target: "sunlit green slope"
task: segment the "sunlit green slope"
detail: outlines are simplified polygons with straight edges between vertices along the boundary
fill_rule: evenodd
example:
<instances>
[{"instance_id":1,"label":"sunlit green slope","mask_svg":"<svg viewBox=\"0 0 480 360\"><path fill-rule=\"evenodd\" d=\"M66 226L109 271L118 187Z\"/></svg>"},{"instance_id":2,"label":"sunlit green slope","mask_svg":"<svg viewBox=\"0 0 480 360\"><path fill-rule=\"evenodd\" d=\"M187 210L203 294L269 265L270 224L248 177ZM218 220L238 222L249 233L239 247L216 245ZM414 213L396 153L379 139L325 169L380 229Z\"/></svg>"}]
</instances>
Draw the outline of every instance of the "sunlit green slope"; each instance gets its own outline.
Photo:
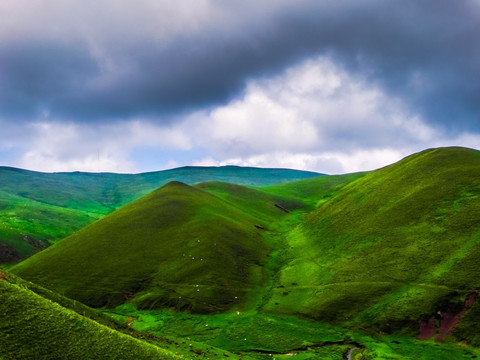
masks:
<instances>
[{"instance_id":1,"label":"sunlit green slope","mask_svg":"<svg viewBox=\"0 0 480 360\"><path fill-rule=\"evenodd\" d=\"M131 175L100 173L41 173L5 167L0 167L0 263L12 262L20 258L24 258L58 240L89 224L115 209L152 191L170 181L176 180L191 184L207 181L225 181L240 184L260 186L313 177L321 175L316 173L284 169L270 169L227 166L223 167L186 167L163 171Z\"/></svg>"},{"instance_id":2,"label":"sunlit green slope","mask_svg":"<svg viewBox=\"0 0 480 360\"><path fill-rule=\"evenodd\" d=\"M262 187L263 192L285 198L294 199L303 203L310 210L315 208L328 200L338 191L346 185L361 178L368 173L364 172L347 174L326 176L289 182Z\"/></svg>"},{"instance_id":3,"label":"sunlit green slope","mask_svg":"<svg viewBox=\"0 0 480 360\"><path fill-rule=\"evenodd\" d=\"M234 184L219 182L205 182L194 186L220 198L263 224L264 230L274 230L283 225L283 220L287 220L291 211L304 210L308 209L308 204L305 198L300 198L282 194L268 193L262 188L251 188ZM320 178L327 178L330 176L324 176Z\"/></svg>"},{"instance_id":4,"label":"sunlit green slope","mask_svg":"<svg viewBox=\"0 0 480 360\"><path fill-rule=\"evenodd\" d=\"M174 359L179 358L172 353L156 346L121 333L99 323L32 291L24 282L0 273L0 357L8 360L21 359L82 359Z\"/></svg>"},{"instance_id":5,"label":"sunlit green slope","mask_svg":"<svg viewBox=\"0 0 480 360\"><path fill-rule=\"evenodd\" d=\"M299 313L322 321L355 324L388 332L404 330L412 334L418 334L420 321L435 316L437 331L445 314L456 315L464 309L464 301L480 288L480 181L480 152L463 148L443 148L429 150L413 155L395 164L370 173L347 185L307 216L303 222L288 234L288 258L278 275L278 286L266 307L268 311L284 313ZM478 344L478 325L473 326L471 316L478 311L476 303L455 330L457 336Z\"/></svg>"},{"instance_id":6,"label":"sunlit green slope","mask_svg":"<svg viewBox=\"0 0 480 360\"><path fill-rule=\"evenodd\" d=\"M266 259L267 252L258 227L267 227L266 223L259 221L225 201L206 192L178 182L172 182L150 194L114 212L106 217L17 265L13 270L21 276L92 306L117 305L129 299L142 308L174 307L178 309L200 312L217 312L242 303L246 295L259 289L262 285L264 276L262 266Z\"/></svg>"}]
</instances>

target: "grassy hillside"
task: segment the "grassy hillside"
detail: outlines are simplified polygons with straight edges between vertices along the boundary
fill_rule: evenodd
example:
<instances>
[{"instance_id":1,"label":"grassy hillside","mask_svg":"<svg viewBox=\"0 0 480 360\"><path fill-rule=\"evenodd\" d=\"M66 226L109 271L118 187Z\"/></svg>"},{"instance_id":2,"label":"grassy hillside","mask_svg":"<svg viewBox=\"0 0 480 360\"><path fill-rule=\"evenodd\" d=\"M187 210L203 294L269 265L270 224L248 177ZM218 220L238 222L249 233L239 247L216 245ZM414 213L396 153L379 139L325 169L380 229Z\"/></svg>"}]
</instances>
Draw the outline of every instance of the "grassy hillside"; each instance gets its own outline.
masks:
<instances>
[{"instance_id":1,"label":"grassy hillside","mask_svg":"<svg viewBox=\"0 0 480 360\"><path fill-rule=\"evenodd\" d=\"M259 288L263 281L262 265L266 260L267 251L257 226L266 227L266 223L259 221L225 201L203 191L178 182L172 182L150 194L116 211L99 221L28 259L15 267L14 271L21 276L92 306L117 305L128 299L142 308L155 308L169 306L184 310L201 311L219 311L243 303L247 293ZM276 209L280 216L284 213Z\"/></svg>"},{"instance_id":2,"label":"grassy hillside","mask_svg":"<svg viewBox=\"0 0 480 360\"><path fill-rule=\"evenodd\" d=\"M119 322L110 316L27 281L11 274L0 271L0 312L2 320L0 324L0 354L6 359L80 359L178 359L201 358L206 359L226 357L233 360L243 359L248 360L248 356L239 356L231 352L189 339L172 336L157 336L136 331L130 326L131 318L127 317L128 321Z\"/></svg>"},{"instance_id":3,"label":"grassy hillside","mask_svg":"<svg viewBox=\"0 0 480 360\"><path fill-rule=\"evenodd\" d=\"M331 198L334 194L346 185L362 177L368 173L364 172L361 172L359 173L355 173L340 175L333 175L313 178L262 187L262 191L270 194L300 201L310 210L314 209Z\"/></svg>"},{"instance_id":4,"label":"grassy hillside","mask_svg":"<svg viewBox=\"0 0 480 360\"><path fill-rule=\"evenodd\" d=\"M480 152L462 148L431 149L411 156L395 164L370 173L344 187L306 217L304 221L288 234L288 263L284 265L278 276L279 284L266 309L283 313L300 313L319 320L336 323L350 323L390 332L402 329L413 335L418 334L421 320L427 321L432 316L437 333L444 318L455 316L463 310L465 300L480 288L480 264L477 260L480 256ZM460 333L463 326L478 332L467 315L456 332L461 337L478 343L466 330ZM478 303L467 314L477 311Z\"/></svg>"},{"instance_id":5,"label":"grassy hillside","mask_svg":"<svg viewBox=\"0 0 480 360\"><path fill-rule=\"evenodd\" d=\"M169 182L175 180L190 184L208 181L225 181L240 184L260 186L313 177L320 175L316 173L284 169L267 169L226 166L227 167L186 167L163 171L131 175L100 173L41 173L5 167L0 167L0 263L12 262L28 256L102 217L113 210L148 193Z\"/></svg>"},{"instance_id":6,"label":"grassy hillside","mask_svg":"<svg viewBox=\"0 0 480 360\"><path fill-rule=\"evenodd\" d=\"M195 187L214 195L235 207L260 222L264 228L263 230L278 230L278 226L283 226L285 221L289 218L290 212L300 210L305 210L308 206L304 198L295 197L287 195L271 193L266 192L263 188L251 188L234 184L219 182L206 182L196 185ZM321 178L329 178L329 176L325 176Z\"/></svg>"},{"instance_id":7,"label":"grassy hillside","mask_svg":"<svg viewBox=\"0 0 480 360\"><path fill-rule=\"evenodd\" d=\"M480 346L480 306L477 300L480 284L480 152L462 148L430 149L410 156L395 164L372 172L324 177L256 188L218 182L201 183L193 187L174 182L118 210L14 267L13 272L93 306L105 306L104 311L125 322L132 318L131 326L140 331L163 336L171 334L264 359L272 353L280 359L295 355L300 359L318 358L333 359L355 358L362 359L468 359L480 356L476 349L465 345Z\"/></svg>"},{"instance_id":8,"label":"grassy hillside","mask_svg":"<svg viewBox=\"0 0 480 360\"><path fill-rule=\"evenodd\" d=\"M156 346L121 333L103 325L40 295L29 289L24 283L0 273L0 312L1 316L0 327L0 349L2 358L11 360L16 359L83 359L115 358L122 359L172 359L179 358L172 353Z\"/></svg>"},{"instance_id":9,"label":"grassy hillside","mask_svg":"<svg viewBox=\"0 0 480 360\"><path fill-rule=\"evenodd\" d=\"M393 337L374 338L340 328L293 317L247 313L243 314L191 315L160 311L132 311L127 308L116 310L126 314L125 319L136 319L132 326L144 334L116 323L111 319L83 305L13 276L0 272L0 313L2 317L0 324L0 348L3 359L112 359L159 359L192 358L215 359L271 359L272 355L278 359L311 359L342 360L349 353L356 359L471 359L480 355L478 351L467 346L441 345L397 336Z\"/></svg>"}]
</instances>

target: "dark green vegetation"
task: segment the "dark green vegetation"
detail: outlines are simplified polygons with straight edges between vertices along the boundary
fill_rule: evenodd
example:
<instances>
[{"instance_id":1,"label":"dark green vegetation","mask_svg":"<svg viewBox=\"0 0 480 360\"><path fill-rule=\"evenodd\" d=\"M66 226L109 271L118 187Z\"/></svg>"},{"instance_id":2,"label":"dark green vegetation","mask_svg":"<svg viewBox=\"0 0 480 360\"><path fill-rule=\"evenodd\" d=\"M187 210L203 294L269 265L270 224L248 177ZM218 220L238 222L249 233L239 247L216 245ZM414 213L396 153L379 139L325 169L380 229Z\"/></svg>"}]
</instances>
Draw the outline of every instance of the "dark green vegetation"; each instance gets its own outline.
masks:
<instances>
[{"instance_id":1,"label":"dark green vegetation","mask_svg":"<svg viewBox=\"0 0 480 360\"><path fill-rule=\"evenodd\" d=\"M480 305L476 300L480 285L480 152L462 148L443 148L420 152L390 166L371 172L318 178L254 188L214 181L190 186L176 182L170 183L146 196L125 206L15 266L10 270L28 280L95 307L142 333L185 339L260 359L272 358L318 359L415 359L472 359L480 356Z\"/></svg>"},{"instance_id":2,"label":"dark green vegetation","mask_svg":"<svg viewBox=\"0 0 480 360\"><path fill-rule=\"evenodd\" d=\"M90 308L77 301L72 300L34 284L23 280L11 274L0 271L0 347L0 355L2 359L133 359L159 359L214 358L225 357L236 360L238 356L230 352L188 339L150 335L139 332L96 310ZM241 357L246 360L249 357Z\"/></svg>"},{"instance_id":3,"label":"dark green vegetation","mask_svg":"<svg viewBox=\"0 0 480 360\"><path fill-rule=\"evenodd\" d=\"M223 167L186 167L163 171L130 175L103 173L41 173L0 166L0 263L12 262L30 255L102 217L113 210L144 195L169 182L175 180L190 184L215 180L247 185L261 186L319 176L317 173L284 169L267 169L227 166Z\"/></svg>"},{"instance_id":4,"label":"dark green vegetation","mask_svg":"<svg viewBox=\"0 0 480 360\"><path fill-rule=\"evenodd\" d=\"M178 182L173 182L124 207L20 264L15 268L18 274L92 306L118 305L128 299L141 308L158 308L168 306L196 312L208 312L225 310L234 304L243 303L247 293L259 289L262 284L262 264L266 262L267 249L262 240L254 218L208 193Z\"/></svg>"},{"instance_id":5,"label":"dark green vegetation","mask_svg":"<svg viewBox=\"0 0 480 360\"><path fill-rule=\"evenodd\" d=\"M172 359L176 358L173 354L156 346L113 330L66 307L60 306L58 296L54 295L54 301L49 299L47 290L39 294L29 288L29 284L14 277L6 276L1 272L0 291L1 296L0 309L0 354L4 359L97 359L101 358L144 359Z\"/></svg>"}]
</instances>

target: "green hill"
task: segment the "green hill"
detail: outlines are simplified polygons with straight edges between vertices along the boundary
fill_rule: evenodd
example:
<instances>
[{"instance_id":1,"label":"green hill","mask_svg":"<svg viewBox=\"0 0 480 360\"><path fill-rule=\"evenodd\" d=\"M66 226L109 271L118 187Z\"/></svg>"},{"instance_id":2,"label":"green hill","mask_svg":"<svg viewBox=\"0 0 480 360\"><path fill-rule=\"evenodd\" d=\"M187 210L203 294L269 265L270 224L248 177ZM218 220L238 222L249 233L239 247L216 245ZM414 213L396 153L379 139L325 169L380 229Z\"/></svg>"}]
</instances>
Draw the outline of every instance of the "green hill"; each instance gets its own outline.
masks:
<instances>
[{"instance_id":1,"label":"green hill","mask_svg":"<svg viewBox=\"0 0 480 360\"><path fill-rule=\"evenodd\" d=\"M258 228L268 226L223 200L203 191L178 182L172 182L140 199L127 205L16 266L13 270L24 278L43 285L92 306L117 305L128 299L141 308L156 308L170 306L183 310L202 312L220 311L243 303L248 293L261 287L263 280L262 266L266 260L267 251ZM283 214L282 210L276 209L279 214Z\"/></svg>"},{"instance_id":2,"label":"green hill","mask_svg":"<svg viewBox=\"0 0 480 360\"><path fill-rule=\"evenodd\" d=\"M262 191L274 195L294 199L303 203L308 210L312 210L328 200L338 191L346 185L362 177L368 173L364 172L358 172L360 173L355 173L340 175L335 175L319 177L289 182L262 187Z\"/></svg>"},{"instance_id":3,"label":"green hill","mask_svg":"<svg viewBox=\"0 0 480 360\"><path fill-rule=\"evenodd\" d=\"M69 173L41 173L6 167L0 167L0 263L14 262L20 258L24 258L102 217L117 208L146 194L171 181L179 181L189 184L194 184L206 181L225 181L240 184L260 186L319 176L317 173L284 169L268 169L228 166L222 167L186 167L156 172L136 174L84 173L79 172Z\"/></svg>"},{"instance_id":4,"label":"green hill","mask_svg":"<svg viewBox=\"0 0 480 360\"><path fill-rule=\"evenodd\" d=\"M439 327L447 316L456 316L464 309L464 302L480 288L480 197L480 152L462 148L430 149L411 156L393 165L369 173L344 187L305 218L303 222L288 234L288 261L278 274L279 284L266 309L283 313L297 313L326 322L355 324L389 332L403 330L413 335L419 334L419 321L433 317ZM462 325L454 331L461 337L478 343L478 336L463 330ZM470 330L480 330L468 324L469 314L463 320ZM478 312L476 303L466 314Z\"/></svg>"},{"instance_id":5,"label":"green hill","mask_svg":"<svg viewBox=\"0 0 480 360\"><path fill-rule=\"evenodd\" d=\"M277 227L283 225L283 220L288 219L290 211L305 210L308 206L304 198L290 196L282 194L268 193L262 188L251 188L234 184L219 182L206 182L195 185L195 187L214 195L223 200L262 223L265 230L278 230ZM330 176L325 176L321 178L330 178Z\"/></svg>"},{"instance_id":6,"label":"green hill","mask_svg":"<svg viewBox=\"0 0 480 360\"><path fill-rule=\"evenodd\" d=\"M119 332L99 323L32 291L26 283L0 272L0 313L1 317L0 326L0 356L5 359L108 359L174 359L179 358L172 353L156 346Z\"/></svg>"},{"instance_id":7,"label":"green hill","mask_svg":"<svg viewBox=\"0 0 480 360\"><path fill-rule=\"evenodd\" d=\"M233 353L191 340L172 336L167 337L151 335L139 332L131 328L131 318L127 316L127 321L120 322L103 313L34 284L23 280L13 274L0 271L0 353L1 359L50 359L54 360L63 359L74 360L97 359L176 359L203 358L207 359L225 357L236 360L240 357ZM240 358L248 360L249 356Z\"/></svg>"}]
</instances>

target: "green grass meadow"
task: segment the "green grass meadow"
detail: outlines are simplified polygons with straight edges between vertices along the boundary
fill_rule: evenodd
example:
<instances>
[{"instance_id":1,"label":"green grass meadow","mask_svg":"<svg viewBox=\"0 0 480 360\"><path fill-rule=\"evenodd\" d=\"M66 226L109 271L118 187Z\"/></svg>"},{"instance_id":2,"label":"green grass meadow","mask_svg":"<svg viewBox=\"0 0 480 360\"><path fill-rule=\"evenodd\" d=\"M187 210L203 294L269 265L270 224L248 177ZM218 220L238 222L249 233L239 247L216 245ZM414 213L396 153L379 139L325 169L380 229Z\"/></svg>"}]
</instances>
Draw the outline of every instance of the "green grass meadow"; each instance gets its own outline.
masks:
<instances>
[{"instance_id":1,"label":"green grass meadow","mask_svg":"<svg viewBox=\"0 0 480 360\"><path fill-rule=\"evenodd\" d=\"M7 316L12 334L4 343L11 350L25 339L20 334L24 314L35 319L35 312L58 317L51 335L55 340L62 328L66 327L65 346L72 347L72 358L81 358L68 338L82 335L86 344L96 333L114 347L118 339L130 339L125 343L134 358L179 356L184 358L305 359L474 359L480 356L480 306L477 300L480 281L480 152L463 148L441 148L428 150L410 156L395 164L371 172L317 177L274 184L272 172L264 182L251 180L248 184L212 177L201 183L173 181L115 210L128 195L113 195L111 203L91 203L88 215L71 204L61 208L82 228L78 231L62 229L68 236L14 266L9 266L0 283L4 290L0 307ZM3 208L18 213L22 198L11 193ZM24 332L47 331L48 323L34 321ZM40 217L31 224L59 231L53 219L50 223ZM23 314L19 309L28 305L32 310ZM79 331L70 322L85 324ZM24 203L26 219L30 207ZM37 347L47 340L39 337Z\"/></svg>"}]
</instances>

